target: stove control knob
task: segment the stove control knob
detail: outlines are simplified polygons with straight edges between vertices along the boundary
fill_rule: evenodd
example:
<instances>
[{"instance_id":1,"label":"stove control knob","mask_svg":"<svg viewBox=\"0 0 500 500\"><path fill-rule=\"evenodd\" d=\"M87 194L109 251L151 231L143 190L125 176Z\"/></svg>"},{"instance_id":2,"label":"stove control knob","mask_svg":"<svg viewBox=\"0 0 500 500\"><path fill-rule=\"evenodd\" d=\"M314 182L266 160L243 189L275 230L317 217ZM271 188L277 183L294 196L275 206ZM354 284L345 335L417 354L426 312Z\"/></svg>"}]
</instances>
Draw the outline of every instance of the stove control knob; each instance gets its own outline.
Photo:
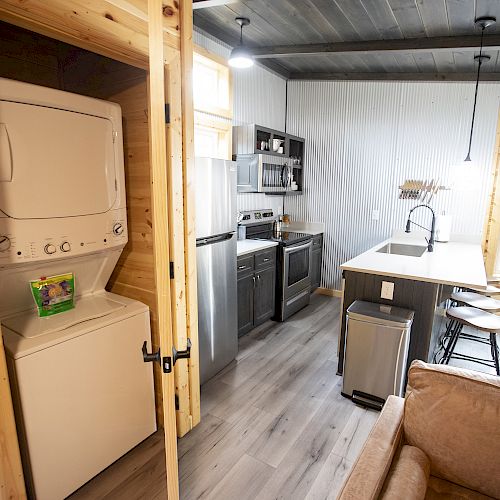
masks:
<instances>
[{"instance_id":1,"label":"stove control knob","mask_svg":"<svg viewBox=\"0 0 500 500\"><path fill-rule=\"evenodd\" d=\"M60 246L61 251L64 252L69 252L71 250L71 246L69 242L65 241Z\"/></svg>"},{"instance_id":2,"label":"stove control knob","mask_svg":"<svg viewBox=\"0 0 500 500\"><path fill-rule=\"evenodd\" d=\"M44 248L45 253L50 255L56 253L57 250L55 246L54 245L49 243L50 244L46 244Z\"/></svg>"},{"instance_id":3,"label":"stove control knob","mask_svg":"<svg viewBox=\"0 0 500 500\"><path fill-rule=\"evenodd\" d=\"M11 243L10 239L6 236L2 235L0 235L0 252L4 252L10 249L11 245Z\"/></svg>"},{"instance_id":4,"label":"stove control knob","mask_svg":"<svg viewBox=\"0 0 500 500\"><path fill-rule=\"evenodd\" d=\"M113 231L114 235L119 236L123 233L124 229L122 224L120 223L115 223L113 227Z\"/></svg>"}]
</instances>

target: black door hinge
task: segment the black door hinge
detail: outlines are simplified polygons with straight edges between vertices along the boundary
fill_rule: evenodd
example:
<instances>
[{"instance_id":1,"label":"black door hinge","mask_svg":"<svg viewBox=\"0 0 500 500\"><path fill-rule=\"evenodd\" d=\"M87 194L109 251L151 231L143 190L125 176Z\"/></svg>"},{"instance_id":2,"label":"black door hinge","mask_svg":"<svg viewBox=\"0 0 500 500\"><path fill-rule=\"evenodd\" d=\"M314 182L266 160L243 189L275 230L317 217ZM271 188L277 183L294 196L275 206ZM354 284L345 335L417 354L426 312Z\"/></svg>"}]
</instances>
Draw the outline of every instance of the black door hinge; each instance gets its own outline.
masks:
<instances>
[{"instance_id":1,"label":"black door hinge","mask_svg":"<svg viewBox=\"0 0 500 500\"><path fill-rule=\"evenodd\" d=\"M170 107L169 103L165 103L165 122L166 124L170 124Z\"/></svg>"},{"instance_id":2,"label":"black door hinge","mask_svg":"<svg viewBox=\"0 0 500 500\"><path fill-rule=\"evenodd\" d=\"M169 264L169 269L170 279L174 279L174 264L175 263L171 262Z\"/></svg>"}]
</instances>

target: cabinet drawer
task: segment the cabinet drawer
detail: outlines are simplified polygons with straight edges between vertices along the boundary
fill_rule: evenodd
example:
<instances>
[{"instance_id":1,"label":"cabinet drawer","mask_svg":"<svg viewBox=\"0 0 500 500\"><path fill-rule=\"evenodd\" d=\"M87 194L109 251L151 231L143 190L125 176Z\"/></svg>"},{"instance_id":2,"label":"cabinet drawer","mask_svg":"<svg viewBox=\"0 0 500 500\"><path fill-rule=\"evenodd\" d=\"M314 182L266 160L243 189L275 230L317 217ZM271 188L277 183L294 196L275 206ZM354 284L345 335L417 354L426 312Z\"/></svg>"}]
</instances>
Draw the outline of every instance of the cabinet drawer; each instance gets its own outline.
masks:
<instances>
[{"instance_id":1,"label":"cabinet drawer","mask_svg":"<svg viewBox=\"0 0 500 500\"><path fill-rule=\"evenodd\" d=\"M263 251L255 254L255 268L256 270L265 268L270 267L275 265L276 253L276 248L274 247L269 250Z\"/></svg>"},{"instance_id":2,"label":"cabinet drawer","mask_svg":"<svg viewBox=\"0 0 500 500\"><path fill-rule=\"evenodd\" d=\"M238 257L237 262L237 269L238 275L248 273L246 272L253 271L254 267L254 256L255 255L251 254L250 255L246 255L241 257Z\"/></svg>"}]
</instances>

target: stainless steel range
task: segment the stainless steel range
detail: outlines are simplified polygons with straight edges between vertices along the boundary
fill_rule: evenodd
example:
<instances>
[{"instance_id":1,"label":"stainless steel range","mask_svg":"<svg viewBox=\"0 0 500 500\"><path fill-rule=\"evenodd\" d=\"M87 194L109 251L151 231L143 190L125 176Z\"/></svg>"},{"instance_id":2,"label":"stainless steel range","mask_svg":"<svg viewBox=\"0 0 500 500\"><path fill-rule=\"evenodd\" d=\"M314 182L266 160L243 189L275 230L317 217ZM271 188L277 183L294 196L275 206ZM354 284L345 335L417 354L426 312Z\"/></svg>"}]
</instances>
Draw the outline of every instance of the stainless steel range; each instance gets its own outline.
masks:
<instances>
[{"instance_id":1,"label":"stainless steel range","mask_svg":"<svg viewBox=\"0 0 500 500\"><path fill-rule=\"evenodd\" d=\"M271 209L241 212L239 225L246 227L246 239L272 240L278 242L276 292L275 290L276 310L274 320L283 321L302 308L309 304L311 289L311 264L312 236L308 234L276 230L276 217Z\"/></svg>"}]
</instances>

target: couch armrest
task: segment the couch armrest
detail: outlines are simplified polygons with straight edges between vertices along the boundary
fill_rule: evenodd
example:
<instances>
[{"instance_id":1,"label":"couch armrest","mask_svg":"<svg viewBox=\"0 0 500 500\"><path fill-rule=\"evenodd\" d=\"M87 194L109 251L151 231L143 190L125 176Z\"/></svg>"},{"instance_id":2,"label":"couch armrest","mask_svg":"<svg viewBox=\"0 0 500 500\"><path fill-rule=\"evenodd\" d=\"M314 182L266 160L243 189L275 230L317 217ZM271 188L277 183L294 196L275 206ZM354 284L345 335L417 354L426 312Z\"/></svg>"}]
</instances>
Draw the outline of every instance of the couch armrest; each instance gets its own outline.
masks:
<instances>
[{"instance_id":1,"label":"couch armrest","mask_svg":"<svg viewBox=\"0 0 500 500\"><path fill-rule=\"evenodd\" d=\"M401 444L403 432L404 398L390 395L387 400L376 423L371 432L356 462L339 495L337 500L360 500L377 499L381 491L396 451Z\"/></svg>"}]
</instances>

